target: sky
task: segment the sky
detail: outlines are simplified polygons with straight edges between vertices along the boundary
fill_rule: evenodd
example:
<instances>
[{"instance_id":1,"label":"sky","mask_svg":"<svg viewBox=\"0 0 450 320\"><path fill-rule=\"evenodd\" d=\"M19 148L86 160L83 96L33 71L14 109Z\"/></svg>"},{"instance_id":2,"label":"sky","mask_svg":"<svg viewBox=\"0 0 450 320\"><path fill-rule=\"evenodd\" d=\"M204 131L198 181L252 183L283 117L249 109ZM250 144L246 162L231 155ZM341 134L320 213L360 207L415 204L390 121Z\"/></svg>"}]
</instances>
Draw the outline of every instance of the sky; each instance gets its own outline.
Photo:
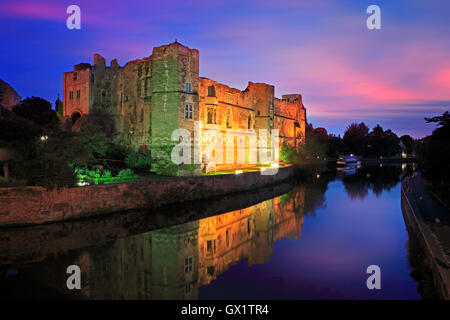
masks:
<instances>
[{"instance_id":1,"label":"sky","mask_svg":"<svg viewBox=\"0 0 450 320\"><path fill-rule=\"evenodd\" d=\"M276 96L293 93L302 94L308 120L315 127L324 127L331 133L342 134L351 122L364 122L371 128L379 124L385 129L389 128L399 135L408 134L416 138L431 134L436 125L425 123L424 117L439 115L450 108L450 0L389 0L383 1L367 0L227 0L158 0L109 1L61 0L0 0L0 32L2 39L0 50L0 78L10 84L22 97L39 96L53 102L62 91L62 73L73 70L73 65L83 62L93 63L93 54L98 53L105 57L108 63L116 57L122 67L127 61L151 55L153 47L177 41L200 52L200 75L242 90L246 88L248 81L274 84ZM381 30L369 30L366 25L367 7L375 4L381 8ZM69 30L66 25L68 5L77 4L81 10L81 30Z\"/></svg>"}]
</instances>

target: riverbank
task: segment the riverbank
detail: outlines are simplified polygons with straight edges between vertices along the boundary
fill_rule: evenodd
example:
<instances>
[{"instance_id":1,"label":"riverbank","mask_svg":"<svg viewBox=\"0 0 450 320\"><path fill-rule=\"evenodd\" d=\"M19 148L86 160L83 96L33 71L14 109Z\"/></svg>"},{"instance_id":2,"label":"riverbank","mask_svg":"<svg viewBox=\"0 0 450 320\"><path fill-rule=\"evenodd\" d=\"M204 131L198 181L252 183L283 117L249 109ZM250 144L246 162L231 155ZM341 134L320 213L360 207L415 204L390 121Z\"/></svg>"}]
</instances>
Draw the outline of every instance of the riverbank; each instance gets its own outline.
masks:
<instances>
[{"instance_id":1,"label":"riverbank","mask_svg":"<svg viewBox=\"0 0 450 320\"><path fill-rule=\"evenodd\" d=\"M293 188L294 184L290 181L258 189L258 192L251 191L215 197L207 200L198 200L164 206L152 209L139 209L116 212L96 216L91 218L57 222L53 223L2 229L0 239L0 265L37 262L43 260L49 256L55 256L62 251L66 252L82 248L89 247L148 232L190 222L196 220L250 207L261 202L274 198L287 193Z\"/></svg>"},{"instance_id":2,"label":"riverbank","mask_svg":"<svg viewBox=\"0 0 450 320\"><path fill-rule=\"evenodd\" d=\"M164 180L133 182L102 185L94 185L81 187L47 190L42 187L22 187L0 188L0 227L11 226L31 225L96 216L117 211L144 208L156 208L164 205L202 199L229 194L255 190L280 183L295 176L295 169L292 165L278 168L278 173L274 175L263 175L259 172L246 172L239 174L230 174L190 177L173 178Z\"/></svg>"},{"instance_id":3,"label":"riverbank","mask_svg":"<svg viewBox=\"0 0 450 320\"><path fill-rule=\"evenodd\" d=\"M409 232L418 239L424 252L424 262L427 268L431 270L434 286L436 289L438 296L442 299L450 300L450 224L448 219L449 215L446 208L433 198L431 194L423 187L421 175L419 175L403 180L401 188L402 210L406 225Z\"/></svg>"}]
</instances>

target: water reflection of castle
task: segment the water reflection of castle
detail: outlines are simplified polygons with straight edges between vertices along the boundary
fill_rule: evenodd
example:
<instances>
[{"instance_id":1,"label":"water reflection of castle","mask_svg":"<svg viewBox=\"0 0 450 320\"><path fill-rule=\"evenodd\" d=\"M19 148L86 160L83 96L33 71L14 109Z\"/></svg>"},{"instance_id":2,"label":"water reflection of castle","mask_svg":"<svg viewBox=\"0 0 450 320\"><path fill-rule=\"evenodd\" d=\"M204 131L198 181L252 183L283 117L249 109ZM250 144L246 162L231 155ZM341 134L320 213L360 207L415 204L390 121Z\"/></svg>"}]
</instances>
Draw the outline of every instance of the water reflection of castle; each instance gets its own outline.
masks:
<instances>
[{"instance_id":1,"label":"water reflection of castle","mask_svg":"<svg viewBox=\"0 0 450 320\"><path fill-rule=\"evenodd\" d=\"M84 276L82 280L83 294L96 299L112 298L117 299L196 299L199 287L208 284L233 265L244 259L249 265L266 263L272 259L274 243L283 238L299 238L303 224L305 193L303 187L297 187L288 194L262 202L250 207L180 225L121 239L109 244L89 249L83 252L78 259Z\"/></svg>"}]
</instances>

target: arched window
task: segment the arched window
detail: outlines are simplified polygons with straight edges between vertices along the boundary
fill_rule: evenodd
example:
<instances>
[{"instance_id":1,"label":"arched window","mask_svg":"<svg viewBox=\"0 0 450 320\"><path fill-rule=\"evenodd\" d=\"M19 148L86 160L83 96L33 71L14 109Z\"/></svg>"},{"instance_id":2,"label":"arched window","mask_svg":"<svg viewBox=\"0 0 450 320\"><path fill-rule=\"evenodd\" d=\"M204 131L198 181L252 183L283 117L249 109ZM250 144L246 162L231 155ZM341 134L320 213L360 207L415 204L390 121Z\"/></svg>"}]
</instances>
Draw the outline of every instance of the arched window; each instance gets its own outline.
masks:
<instances>
[{"instance_id":1,"label":"arched window","mask_svg":"<svg viewBox=\"0 0 450 320\"><path fill-rule=\"evenodd\" d=\"M211 86L208 86L208 96L211 97L215 97L216 95L215 91L215 87L213 85L209 85Z\"/></svg>"},{"instance_id":2,"label":"arched window","mask_svg":"<svg viewBox=\"0 0 450 320\"><path fill-rule=\"evenodd\" d=\"M213 108L208 108L207 115L207 123L209 124L213 124L214 122L214 112Z\"/></svg>"}]
</instances>

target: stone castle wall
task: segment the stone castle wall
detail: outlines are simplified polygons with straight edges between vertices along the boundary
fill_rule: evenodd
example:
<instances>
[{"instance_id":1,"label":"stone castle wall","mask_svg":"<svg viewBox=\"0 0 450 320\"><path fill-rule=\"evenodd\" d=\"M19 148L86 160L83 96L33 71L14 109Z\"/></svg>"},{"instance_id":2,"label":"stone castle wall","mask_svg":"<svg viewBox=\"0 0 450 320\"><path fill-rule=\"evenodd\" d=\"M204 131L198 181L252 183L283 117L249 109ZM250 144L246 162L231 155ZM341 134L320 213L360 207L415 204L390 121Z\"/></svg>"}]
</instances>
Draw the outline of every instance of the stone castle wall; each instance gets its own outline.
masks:
<instances>
[{"instance_id":1,"label":"stone castle wall","mask_svg":"<svg viewBox=\"0 0 450 320\"><path fill-rule=\"evenodd\" d=\"M293 146L303 143L306 124L305 112L300 94L287 95L280 99L274 98L274 86L262 83L250 82L244 92L206 78L199 78L199 52L175 42L154 48L151 56L128 62L124 67L120 67L115 59L106 67L105 59L98 54L94 55L94 65L83 63L75 66L74 71L64 73L63 120L74 126L78 118L89 115L98 119L117 142L133 150L143 149L151 151L152 171L160 174L178 175L180 167L171 163L170 152L178 141L171 141L171 134L175 129L182 128L189 130L193 146L195 120L202 123L204 132L215 130L230 133L231 143L240 151L245 151L245 163L239 163L236 149L233 164L228 164L224 161L209 161L217 158L207 150L207 142L203 143L201 153L209 162L208 171L249 166L251 162L248 153L250 142L248 133L257 132L261 129L280 129L280 144L287 143ZM217 148L221 146L227 141L216 141Z\"/></svg>"}]
</instances>

